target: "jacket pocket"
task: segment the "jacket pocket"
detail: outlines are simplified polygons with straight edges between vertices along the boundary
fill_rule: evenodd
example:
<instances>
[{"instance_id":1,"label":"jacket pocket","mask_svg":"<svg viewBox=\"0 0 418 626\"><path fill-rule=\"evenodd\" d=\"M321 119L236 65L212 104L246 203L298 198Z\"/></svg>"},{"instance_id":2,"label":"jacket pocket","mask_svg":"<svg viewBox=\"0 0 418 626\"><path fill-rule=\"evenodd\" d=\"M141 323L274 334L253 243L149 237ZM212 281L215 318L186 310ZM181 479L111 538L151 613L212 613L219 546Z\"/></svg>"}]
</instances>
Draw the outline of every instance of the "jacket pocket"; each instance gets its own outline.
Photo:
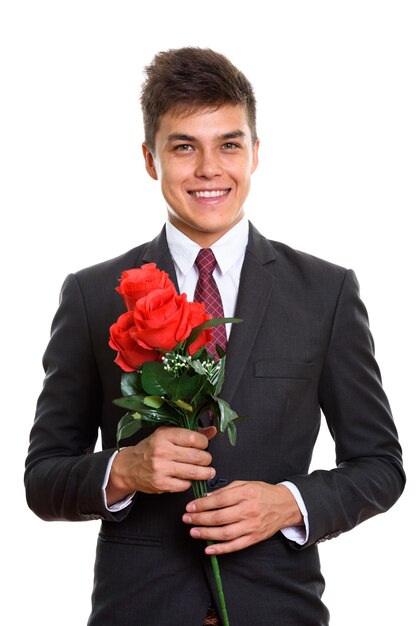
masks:
<instances>
[{"instance_id":1,"label":"jacket pocket","mask_svg":"<svg viewBox=\"0 0 418 626\"><path fill-rule=\"evenodd\" d=\"M112 543L133 545L144 546L161 546L162 542L161 537L153 536L136 535L109 533L99 532L99 541L105 543Z\"/></svg>"},{"instance_id":2,"label":"jacket pocket","mask_svg":"<svg viewBox=\"0 0 418 626\"><path fill-rule=\"evenodd\" d=\"M280 359L265 359L254 362L254 373L255 377L275 378L309 380L313 379L315 363L300 362Z\"/></svg>"}]
</instances>

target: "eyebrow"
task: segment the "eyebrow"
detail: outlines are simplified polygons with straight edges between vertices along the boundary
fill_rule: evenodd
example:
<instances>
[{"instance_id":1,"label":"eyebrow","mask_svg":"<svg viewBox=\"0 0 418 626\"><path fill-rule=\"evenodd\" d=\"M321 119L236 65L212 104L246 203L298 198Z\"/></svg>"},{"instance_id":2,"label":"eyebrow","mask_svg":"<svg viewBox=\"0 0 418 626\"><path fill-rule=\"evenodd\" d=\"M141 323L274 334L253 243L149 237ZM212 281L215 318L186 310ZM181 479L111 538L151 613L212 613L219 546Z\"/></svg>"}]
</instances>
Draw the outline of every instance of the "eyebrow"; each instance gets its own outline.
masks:
<instances>
[{"instance_id":1,"label":"eyebrow","mask_svg":"<svg viewBox=\"0 0 418 626\"><path fill-rule=\"evenodd\" d=\"M170 142L177 141L181 141L194 142L198 141L198 138L193 136L181 133L172 133L168 135L167 140ZM221 141L241 138L245 137L244 131L238 129L220 135L216 138Z\"/></svg>"}]
</instances>

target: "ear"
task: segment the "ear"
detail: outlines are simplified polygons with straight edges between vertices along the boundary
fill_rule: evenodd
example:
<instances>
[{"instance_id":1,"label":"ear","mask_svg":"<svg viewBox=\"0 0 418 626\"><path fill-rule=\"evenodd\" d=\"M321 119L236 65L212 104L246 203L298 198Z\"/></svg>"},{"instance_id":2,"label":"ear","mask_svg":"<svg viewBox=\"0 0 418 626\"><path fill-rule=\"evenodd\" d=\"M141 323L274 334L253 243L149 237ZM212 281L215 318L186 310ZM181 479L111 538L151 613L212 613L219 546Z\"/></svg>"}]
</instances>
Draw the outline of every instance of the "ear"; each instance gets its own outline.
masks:
<instances>
[{"instance_id":1,"label":"ear","mask_svg":"<svg viewBox=\"0 0 418 626\"><path fill-rule=\"evenodd\" d=\"M258 165L258 153L260 142L258 138L253 147L253 157L252 161L251 174L255 171Z\"/></svg>"},{"instance_id":2,"label":"ear","mask_svg":"<svg viewBox=\"0 0 418 626\"><path fill-rule=\"evenodd\" d=\"M148 173L154 180L158 180L157 170L156 167L155 160L154 156L148 146L144 142L142 145L142 150L145 162L145 168Z\"/></svg>"}]
</instances>

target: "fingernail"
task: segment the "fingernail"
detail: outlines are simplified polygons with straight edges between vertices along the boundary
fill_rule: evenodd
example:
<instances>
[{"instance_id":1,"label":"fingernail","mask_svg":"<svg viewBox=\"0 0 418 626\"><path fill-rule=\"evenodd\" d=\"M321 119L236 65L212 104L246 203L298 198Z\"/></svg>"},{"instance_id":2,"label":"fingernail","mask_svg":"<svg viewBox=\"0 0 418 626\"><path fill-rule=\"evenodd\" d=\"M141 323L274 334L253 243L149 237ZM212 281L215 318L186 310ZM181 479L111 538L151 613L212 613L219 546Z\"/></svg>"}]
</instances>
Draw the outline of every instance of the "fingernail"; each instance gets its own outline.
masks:
<instances>
[{"instance_id":1,"label":"fingernail","mask_svg":"<svg viewBox=\"0 0 418 626\"><path fill-rule=\"evenodd\" d=\"M191 516L187 515L184 515L183 517L183 521L186 523L191 523L192 521L192 520Z\"/></svg>"},{"instance_id":2,"label":"fingernail","mask_svg":"<svg viewBox=\"0 0 418 626\"><path fill-rule=\"evenodd\" d=\"M190 532L191 536L196 537L194 538L199 538L200 536L200 531L197 529L192 529Z\"/></svg>"},{"instance_id":3,"label":"fingernail","mask_svg":"<svg viewBox=\"0 0 418 626\"><path fill-rule=\"evenodd\" d=\"M189 503L188 505L187 503L186 510L188 512L194 512L196 511L196 507L193 503Z\"/></svg>"},{"instance_id":4,"label":"fingernail","mask_svg":"<svg viewBox=\"0 0 418 626\"><path fill-rule=\"evenodd\" d=\"M211 479L215 477L216 473L216 470L213 468L211 468L211 475L210 477Z\"/></svg>"},{"instance_id":5,"label":"fingernail","mask_svg":"<svg viewBox=\"0 0 418 626\"><path fill-rule=\"evenodd\" d=\"M205 549L206 554L211 555L215 554L215 552L216 552L214 548L209 547Z\"/></svg>"}]
</instances>

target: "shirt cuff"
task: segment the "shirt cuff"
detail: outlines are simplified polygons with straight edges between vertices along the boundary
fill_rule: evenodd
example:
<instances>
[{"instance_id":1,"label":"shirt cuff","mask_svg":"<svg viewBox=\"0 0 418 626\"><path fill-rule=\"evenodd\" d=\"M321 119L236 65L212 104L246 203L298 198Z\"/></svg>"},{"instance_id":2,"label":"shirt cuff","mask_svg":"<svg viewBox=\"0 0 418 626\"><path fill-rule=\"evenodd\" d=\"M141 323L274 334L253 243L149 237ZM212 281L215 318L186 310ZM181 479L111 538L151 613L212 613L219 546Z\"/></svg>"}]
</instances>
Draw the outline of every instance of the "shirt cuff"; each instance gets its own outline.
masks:
<instances>
[{"instance_id":1,"label":"shirt cuff","mask_svg":"<svg viewBox=\"0 0 418 626\"><path fill-rule=\"evenodd\" d=\"M109 460L107 466L102 487L103 500L105 505L106 509L111 512L117 512L124 509L132 502L135 493L130 494L122 500L113 504L108 507L106 493L106 489L109 479L111 469L114 459L119 451L116 450Z\"/></svg>"},{"instance_id":2,"label":"shirt cuff","mask_svg":"<svg viewBox=\"0 0 418 626\"><path fill-rule=\"evenodd\" d=\"M309 534L309 524L308 513L304 502L300 492L296 485L288 481L284 481L280 483L289 489L294 497L298 505L303 517L304 524L299 526L291 526L281 529L281 531L287 539L295 542L302 546L307 542Z\"/></svg>"}]
</instances>

